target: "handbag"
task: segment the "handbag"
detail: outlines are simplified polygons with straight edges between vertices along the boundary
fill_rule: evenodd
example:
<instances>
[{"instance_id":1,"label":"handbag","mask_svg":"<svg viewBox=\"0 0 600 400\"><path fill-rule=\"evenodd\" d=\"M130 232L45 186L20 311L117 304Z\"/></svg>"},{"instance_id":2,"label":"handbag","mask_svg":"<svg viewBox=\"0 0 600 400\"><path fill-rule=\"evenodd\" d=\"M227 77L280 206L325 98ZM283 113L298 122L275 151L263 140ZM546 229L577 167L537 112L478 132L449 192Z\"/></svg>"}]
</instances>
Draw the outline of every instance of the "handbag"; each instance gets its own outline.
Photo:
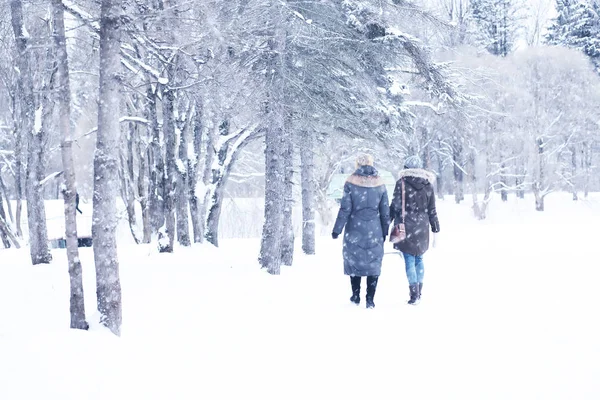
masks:
<instances>
[{"instance_id":1,"label":"handbag","mask_svg":"<svg viewBox=\"0 0 600 400\"><path fill-rule=\"evenodd\" d=\"M405 192L404 179L401 179L402 201L402 223L395 225L390 235L390 239L389 239L391 243L396 244L406 239L406 231L404 222L405 220Z\"/></svg>"}]
</instances>

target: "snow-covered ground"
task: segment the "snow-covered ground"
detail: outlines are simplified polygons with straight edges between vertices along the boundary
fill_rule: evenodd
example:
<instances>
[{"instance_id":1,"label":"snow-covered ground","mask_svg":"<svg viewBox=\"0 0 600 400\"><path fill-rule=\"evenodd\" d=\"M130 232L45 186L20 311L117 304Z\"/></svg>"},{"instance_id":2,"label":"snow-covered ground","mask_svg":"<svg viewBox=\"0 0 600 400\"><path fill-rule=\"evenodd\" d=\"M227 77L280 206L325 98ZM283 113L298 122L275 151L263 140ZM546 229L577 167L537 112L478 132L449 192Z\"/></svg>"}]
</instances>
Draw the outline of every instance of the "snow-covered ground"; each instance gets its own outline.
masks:
<instances>
[{"instance_id":1,"label":"snow-covered ground","mask_svg":"<svg viewBox=\"0 0 600 400\"><path fill-rule=\"evenodd\" d=\"M438 205L442 231L425 259L426 272L422 303L416 307L407 306L408 289L400 255L386 255L373 310L364 309L364 299L359 307L351 305L349 279L342 274L341 241L320 237L315 258L297 254L294 266L283 269L281 276L273 277L258 268L256 260L259 243L257 239L223 240L220 249L202 246L176 250L175 255L157 255L153 247L121 245L120 258L123 293L123 336L118 339L95 324L95 281L91 249L82 249L87 311L93 326L89 332L69 331L69 281L64 250L53 250L54 262L48 266L29 266L28 250L0 250L0 399L400 399L412 395L414 399L600 399L600 289L600 250L597 231L600 220L600 195L574 204L565 193L549 196L545 213L534 212L532 201L492 202L488 222L474 221L468 203L457 207L450 198Z\"/></svg>"}]
</instances>

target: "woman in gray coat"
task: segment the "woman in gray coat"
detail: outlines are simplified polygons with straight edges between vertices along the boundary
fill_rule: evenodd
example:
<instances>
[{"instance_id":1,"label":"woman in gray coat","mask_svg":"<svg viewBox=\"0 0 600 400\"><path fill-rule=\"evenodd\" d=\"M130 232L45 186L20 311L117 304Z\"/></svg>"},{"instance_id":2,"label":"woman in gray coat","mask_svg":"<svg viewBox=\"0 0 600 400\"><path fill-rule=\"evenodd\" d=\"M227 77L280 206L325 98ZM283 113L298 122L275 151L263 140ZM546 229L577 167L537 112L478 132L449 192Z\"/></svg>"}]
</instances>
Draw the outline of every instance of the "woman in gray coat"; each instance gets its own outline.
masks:
<instances>
[{"instance_id":1,"label":"woman in gray coat","mask_svg":"<svg viewBox=\"0 0 600 400\"><path fill-rule=\"evenodd\" d=\"M410 297L409 304L417 304L420 299L423 285L424 269L423 256L429 247L429 230L435 233L441 231L436 209L434 190L432 184L435 180L435 174L422 168L422 162L418 156L411 156L406 159L404 167L396 184L390 212L395 225L404 222L406 231L406 238L402 241L395 244L394 248L401 251L404 258L407 278L409 283L409 289ZM405 217L402 216L402 186L404 186L405 210Z\"/></svg>"},{"instance_id":2,"label":"woman in gray coat","mask_svg":"<svg viewBox=\"0 0 600 400\"><path fill-rule=\"evenodd\" d=\"M344 187L344 192L339 212L333 229L332 236L335 240L344 231L343 257L344 261L344 273L350 276L352 291L351 301L357 305L360 303L360 293L361 277L367 276L366 308L374 308L374 297L381 268L384 251L383 246L389 227L389 202L386 188L378 172L373 166L373 158L368 155L360 155L357 160L357 169L347 180Z\"/></svg>"}]
</instances>

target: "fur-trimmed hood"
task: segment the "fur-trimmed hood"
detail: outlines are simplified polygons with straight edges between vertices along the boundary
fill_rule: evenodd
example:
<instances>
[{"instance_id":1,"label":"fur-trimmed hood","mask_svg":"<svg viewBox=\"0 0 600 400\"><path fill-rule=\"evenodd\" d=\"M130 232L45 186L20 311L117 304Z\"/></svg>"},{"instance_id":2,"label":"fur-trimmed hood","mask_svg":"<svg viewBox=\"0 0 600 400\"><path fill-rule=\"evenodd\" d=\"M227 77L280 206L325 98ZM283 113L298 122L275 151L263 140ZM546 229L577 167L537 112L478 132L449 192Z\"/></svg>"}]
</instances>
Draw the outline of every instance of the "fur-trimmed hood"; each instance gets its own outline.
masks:
<instances>
[{"instance_id":1,"label":"fur-trimmed hood","mask_svg":"<svg viewBox=\"0 0 600 400\"><path fill-rule=\"evenodd\" d=\"M433 172L423 169L404 169L399 172L398 179L406 177L420 178L425 180L432 184L436 181L436 176Z\"/></svg>"},{"instance_id":2,"label":"fur-trimmed hood","mask_svg":"<svg viewBox=\"0 0 600 400\"><path fill-rule=\"evenodd\" d=\"M376 169L372 166L361 166L347 179L347 183L362 187L373 188L381 186L385 184L383 180L379 175Z\"/></svg>"},{"instance_id":3,"label":"fur-trimmed hood","mask_svg":"<svg viewBox=\"0 0 600 400\"><path fill-rule=\"evenodd\" d=\"M365 176L352 174L347 180L346 182L357 186L369 188L373 188L378 187L384 185L384 182L382 178L378 176Z\"/></svg>"}]
</instances>

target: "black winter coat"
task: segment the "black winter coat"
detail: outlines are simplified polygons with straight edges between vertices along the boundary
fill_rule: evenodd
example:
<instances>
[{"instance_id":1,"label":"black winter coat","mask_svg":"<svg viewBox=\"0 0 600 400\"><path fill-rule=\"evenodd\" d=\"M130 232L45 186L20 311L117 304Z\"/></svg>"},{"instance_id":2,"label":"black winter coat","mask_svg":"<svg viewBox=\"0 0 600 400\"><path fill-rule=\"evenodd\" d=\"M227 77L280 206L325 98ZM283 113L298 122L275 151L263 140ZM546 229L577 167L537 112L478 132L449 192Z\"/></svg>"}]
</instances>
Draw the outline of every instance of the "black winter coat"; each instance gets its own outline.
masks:
<instances>
[{"instance_id":1,"label":"black winter coat","mask_svg":"<svg viewBox=\"0 0 600 400\"><path fill-rule=\"evenodd\" d=\"M401 182L403 178L405 182L406 214L405 222L406 234L406 239L401 242L394 245L394 248L408 254L419 256L424 254L429 249L429 227L435 233L439 232L440 228L435 203L435 197L432 184L436 176L432 173L423 169L406 169L400 172L400 177L396 184L393 198L390 209L391 216L394 221L394 226L402 222L402 193Z\"/></svg>"},{"instance_id":2,"label":"black winter coat","mask_svg":"<svg viewBox=\"0 0 600 400\"><path fill-rule=\"evenodd\" d=\"M343 256L344 260L344 274L352 276L379 276L381 272L381 266L384 253L383 246L385 238L389 229L389 202L386 188L376 169L370 166L363 166L350 176L344 186L344 192L339 212L332 232L339 235L344 230Z\"/></svg>"}]
</instances>

